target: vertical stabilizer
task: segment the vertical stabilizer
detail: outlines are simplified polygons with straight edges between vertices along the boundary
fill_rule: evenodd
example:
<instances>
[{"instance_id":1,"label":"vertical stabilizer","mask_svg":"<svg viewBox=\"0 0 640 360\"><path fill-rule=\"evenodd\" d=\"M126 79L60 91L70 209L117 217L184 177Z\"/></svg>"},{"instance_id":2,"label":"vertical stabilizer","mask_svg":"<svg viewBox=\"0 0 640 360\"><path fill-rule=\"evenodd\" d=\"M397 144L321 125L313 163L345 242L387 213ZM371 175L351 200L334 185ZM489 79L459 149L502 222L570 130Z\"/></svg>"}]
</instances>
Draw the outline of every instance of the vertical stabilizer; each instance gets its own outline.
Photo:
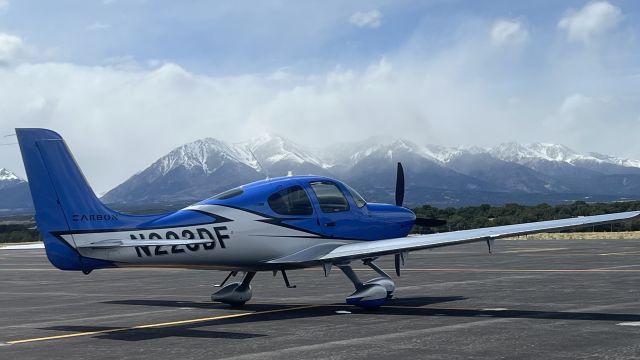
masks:
<instances>
[{"instance_id":1,"label":"vertical stabilizer","mask_svg":"<svg viewBox=\"0 0 640 360\"><path fill-rule=\"evenodd\" d=\"M49 260L57 267L64 270L82 270L86 272L99 267L112 266L109 262L82 257L75 249L75 245L72 235L69 242L58 236L62 233L70 234L87 230L104 229L113 229L134 226L149 218L124 215L112 210L100 202L89 185L64 141L60 135L52 131L44 129L15 129L23 159L35 208L37 226L42 235Z\"/></svg>"}]
</instances>

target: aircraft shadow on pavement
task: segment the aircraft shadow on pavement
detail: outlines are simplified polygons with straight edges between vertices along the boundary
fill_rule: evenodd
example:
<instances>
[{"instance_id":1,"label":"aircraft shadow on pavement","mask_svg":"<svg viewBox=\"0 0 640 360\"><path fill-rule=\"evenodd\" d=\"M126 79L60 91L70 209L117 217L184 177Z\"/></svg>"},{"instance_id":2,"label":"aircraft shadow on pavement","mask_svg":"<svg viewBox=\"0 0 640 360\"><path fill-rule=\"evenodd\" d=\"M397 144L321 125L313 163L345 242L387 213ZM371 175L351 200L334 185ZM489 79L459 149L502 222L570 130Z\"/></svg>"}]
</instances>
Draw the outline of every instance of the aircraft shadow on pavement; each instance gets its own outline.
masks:
<instances>
[{"instance_id":1,"label":"aircraft shadow on pavement","mask_svg":"<svg viewBox=\"0 0 640 360\"><path fill-rule=\"evenodd\" d=\"M77 332L109 331L95 336L95 338L128 341L140 341L172 337L245 340L270 335L238 332L200 330L207 327L289 320L297 320L313 318L327 318L335 316L350 316L336 313L336 310L347 309L353 314L369 314L373 316L393 316L483 318L571 320L625 322L640 321L640 315L596 312L551 311L533 310L518 310L514 309L502 310L432 307L422 307L434 304L464 300L464 297L452 296L450 297L409 297L390 300L386 306L374 311L369 311L337 304L329 304L278 312L260 313L262 311L277 310L298 307L302 304L248 304L241 308L233 308L223 304L158 300L127 300L109 301L103 303L126 305L176 307L188 307L225 310L223 309L254 311L258 313L247 316L198 322L186 324L169 325L155 328L127 329L104 327L76 326L59 326L42 328L46 330Z\"/></svg>"},{"instance_id":2,"label":"aircraft shadow on pavement","mask_svg":"<svg viewBox=\"0 0 640 360\"><path fill-rule=\"evenodd\" d=\"M525 310L511 309L501 310L487 309L432 307L425 306L468 299L462 296L447 296L445 297L406 297L390 299L384 306L376 310L366 310L343 304L320 304L311 308L266 314L257 314L247 317L225 320L223 322L250 322L265 319L271 321L273 317L285 319L333 315L335 310L344 309L356 314L392 315L431 316L467 317L518 318L541 319L631 322L640 321L640 314L626 314L595 312L556 311L536 310ZM305 304L269 304L261 303L247 304L242 307L232 307L223 304L158 300L118 300L103 302L111 304L173 307L191 307L215 309L243 310L256 312L283 309L290 307L303 306Z\"/></svg>"},{"instance_id":3,"label":"aircraft shadow on pavement","mask_svg":"<svg viewBox=\"0 0 640 360\"><path fill-rule=\"evenodd\" d=\"M242 333L237 332L217 331L193 329L195 327L207 325L201 323L199 324L169 326L156 328L134 329L136 328L125 329L114 327L86 326L57 326L45 328L46 330L50 330L70 332L107 332L94 336L94 338L114 340L131 341L141 341L174 337L217 339L224 339L241 340L267 336L262 334Z\"/></svg>"},{"instance_id":4,"label":"aircraft shadow on pavement","mask_svg":"<svg viewBox=\"0 0 640 360\"><path fill-rule=\"evenodd\" d=\"M135 300L118 300L101 302L106 304L127 305L149 306L168 307L192 308L213 309L237 309L253 311L263 311L272 310L294 306L303 306L306 304L276 304L254 303L249 303L241 307L233 307L224 304L211 302L196 302L182 301L160 300ZM445 297L418 297L396 298L387 301L386 305L391 306L423 306L440 303L464 300L467 298L460 296L447 296ZM341 306L352 308L343 303L338 304L329 304L325 305L334 307Z\"/></svg>"}]
</instances>

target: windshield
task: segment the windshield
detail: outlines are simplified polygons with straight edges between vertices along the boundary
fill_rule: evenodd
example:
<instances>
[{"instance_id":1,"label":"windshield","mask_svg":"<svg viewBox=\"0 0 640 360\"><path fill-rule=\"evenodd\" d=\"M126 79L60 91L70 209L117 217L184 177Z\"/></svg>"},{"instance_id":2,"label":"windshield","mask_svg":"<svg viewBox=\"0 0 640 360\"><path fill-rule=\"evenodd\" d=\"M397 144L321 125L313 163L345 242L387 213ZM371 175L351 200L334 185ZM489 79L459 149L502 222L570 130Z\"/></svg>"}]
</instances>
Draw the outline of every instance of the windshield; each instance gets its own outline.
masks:
<instances>
[{"instance_id":1,"label":"windshield","mask_svg":"<svg viewBox=\"0 0 640 360\"><path fill-rule=\"evenodd\" d=\"M355 190L349 186L345 184L343 184L347 189L351 195L358 208L361 208L366 205L366 202L362 196Z\"/></svg>"}]
</instances>

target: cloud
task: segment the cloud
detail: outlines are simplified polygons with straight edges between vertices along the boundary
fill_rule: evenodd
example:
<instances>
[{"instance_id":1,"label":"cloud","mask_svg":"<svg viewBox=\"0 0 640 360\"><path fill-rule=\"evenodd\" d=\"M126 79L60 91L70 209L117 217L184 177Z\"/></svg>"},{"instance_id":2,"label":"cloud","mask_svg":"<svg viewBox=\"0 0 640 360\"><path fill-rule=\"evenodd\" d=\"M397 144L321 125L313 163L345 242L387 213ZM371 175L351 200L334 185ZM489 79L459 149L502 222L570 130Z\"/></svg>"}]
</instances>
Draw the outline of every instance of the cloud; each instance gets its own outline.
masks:
<instances>
[{"instance_id":1,"label":"cloud","mask_svg":"<svg viewBox=\"0 0 640 360\"><path fill-rule=\"evenodd\" d=\"M87 25L87 30L92 31L102 31L107 30L111 28L111 25L106 23L98 22L96 22L92 24L88 26Z\"/></svg>"},{"instance_id":2,"label":"cloud","mask_svg":"<svg viewBox=\"0 0 640 360\"><path fill-rule=\"evenodd\" d=\"M595 100L580 93L576 93L566 97L562 102L559 111L560 114L567 115L571 116L587 108L594 103Z\"/></svg>"},{"instance_id":3,"label":"cloud","mask_svg":"<svg viewBox=\"0 0 640 360\"><path fill-rule=\"evenodd\" d=\"M355 13L349 18L349 22L354 25L360 27L376 28L381 25L382 15L380 11L376 9L369 11L360 11Z\"/></svg>"},{"instance_id":4,"label":"cloud","mask_svg":"<svg viewBox=\"0 0 640 360\"><path fill-rule=\"evenodd\" d=\"M1 13L9 8L10 2L9 4L9 0L0 0L0 13Z\"/></svg>"},{"instance_id":5,"label":"cloud","mask_svg":"<svg viewBox=\"0 0 640 360\"><path fill-rule=\"evenodd\" d=\"M631 135L640 132L640 123L634 120L634 113L637 114L640 104L632 99L620 96L602 95L586 95L579 92L567 95L563 98L555 113L546 118L541 124L546 131L553 132L577 145L567 144L571 147L577 146L579 150L587 152L595 152L638 158L637 148Z\"/></svg>"},{"instance_id":6,"label":"cloud","mask_svg":"<svg viewBox=\"0 0 640 360\"><path fill-rule=\"evenodd\" d=\"M5 64L5 65L10 64L15 61L20 54L26 49L25 45L23 41L20 37L4 33L0 33L0 65Z\"/></svg>"},{"instance_id":7,"label":"cloud","mask_svg":"<svg viewBox=\"0 0 640 360\"><path fill-rule=\"evenodd\" d=\"M506 20L497 20L493 25L490 32L491 40L492 44L497 46L510 45L517 45L525 43L528 38L528 32L523 23L517 20Z\"/></svg>"},{"instance_id":8,"label":"cloud","mask_svg":"<svg viewBox=\"0 0 640 360\"><path fill-rule=\"evenodd\" d=\"M464 125L469 117L483 113L492 102L483 95L492 92L478 87L473 80L458 78L438 65L405 64L383 59L363 68L337 69L324 73L308 75L291 73L281 70L275 73L228 76L206 76L193 73L174 63L166 63L154 69L86 66L62 63L21 64L0 72L0 110L2 131L16 127L46 127L58 131L65 137L96 191L106 191L176 147L189 141L209 136L233 142L239 141L269 130L280 133L304 144L314 146L341 141L357 140L382 133L411 138L421 143L449 134L458 134L461 127L477 135L488 125L480 122L475 125ZM17 147L13 153L2 150L0 162L6 168L21 169ZM437 132L432 129L432 122L443 121Z\"/></svg>"},{"instance_id":9,"label":"cloud","mask_svg":"<svg viewBox=\"0 0 640 360\"><path fill-rule=\"evenodd\" d=\"M25 56L11 55L13 65L0 68L0 135L10 133L13 127L47 127L59 132L64 136L89 180L99 193L109 190L175 147L199 138L213 137L232 142L243 140L267 131L279 133L306 146L317 147L384 134L405 138L421 144L466 145L488 146L511 140L526 142L541 141L563 143L580 151L591 151L633 157L640 155L636 140L639 129L640 99L637 95L637 46L633 43L618 47L613 43L606 62L600 60L600 51L581 52L566 46L564 39L558 39L555 23L545 30L536 26L536 41L544 45L508 56L488 45L490 35L496 46L521 44L528 40L526 21L481 18L453 24L456 35L450 36L437 25L421 27L383 55L370 54L346 63L323 53L318 55L332 64L325 67L304 67L278 62L269 70L240 69L237 73L215 72L212 66L199 71L158 54L113 57L97 66L75 63L73 59L39 61L42 50L30 58L31 63L20 62ZM22 167L18 148L4 147L0 153L0 166L20 171ZM335 17L335 24L344 24L344 12ZM24 41L20 40L14 47L25 48ZM636 77L627 76L631 68ZM84 21L74 28L86 26Z\"/></svg>"},{"instance_id":10,"label":"cloud","mask_svg":"<svg viewBox=\"0 0 640 360\"><path fill-rule=\"evenodd\" d=\"M569 41L575 42L590 43L597 36L615 27L622 20L622 13L620 9L606 1L598 1L589 3L579 10L570 12L561 19L558 23L558 27L567 31L567 37Z\"/></svg>"}]
</instances>

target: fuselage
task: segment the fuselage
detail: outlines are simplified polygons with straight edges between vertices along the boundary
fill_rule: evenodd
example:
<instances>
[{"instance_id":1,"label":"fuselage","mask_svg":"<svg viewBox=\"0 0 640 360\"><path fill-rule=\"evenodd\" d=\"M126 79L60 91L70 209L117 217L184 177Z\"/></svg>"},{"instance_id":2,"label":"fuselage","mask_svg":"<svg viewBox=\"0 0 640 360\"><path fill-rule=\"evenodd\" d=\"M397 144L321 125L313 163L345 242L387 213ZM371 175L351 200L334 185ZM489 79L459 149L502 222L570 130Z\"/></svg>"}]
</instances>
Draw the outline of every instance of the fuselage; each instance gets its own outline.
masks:
<instances>
[{"instance_id":1,"label":"fuselage","mask_svg":"<svg viewBox=\"0 0 640 360\"><path fill-rule=\"evenodd\" d=\"M128 248L104 249L90 249L79 247L80 254L84 257L108 261L117 266L162 266L232 270L266 270L274 268L269 261L288 256L301 251L329 251L335 247L349 243L403 237L409 233L415 222L415 216L412 211L403 207L386 204L367 203L353 189L334 179L318 176L289 176L258 181L222 193L171 214L156 217L133 228L114 229L59 235L66 241L73 240L76 246L85 243L113 239L149 240L160 239L211 239L211 243L173 246L140 246Z\"/></svg>"}]
</instances>

